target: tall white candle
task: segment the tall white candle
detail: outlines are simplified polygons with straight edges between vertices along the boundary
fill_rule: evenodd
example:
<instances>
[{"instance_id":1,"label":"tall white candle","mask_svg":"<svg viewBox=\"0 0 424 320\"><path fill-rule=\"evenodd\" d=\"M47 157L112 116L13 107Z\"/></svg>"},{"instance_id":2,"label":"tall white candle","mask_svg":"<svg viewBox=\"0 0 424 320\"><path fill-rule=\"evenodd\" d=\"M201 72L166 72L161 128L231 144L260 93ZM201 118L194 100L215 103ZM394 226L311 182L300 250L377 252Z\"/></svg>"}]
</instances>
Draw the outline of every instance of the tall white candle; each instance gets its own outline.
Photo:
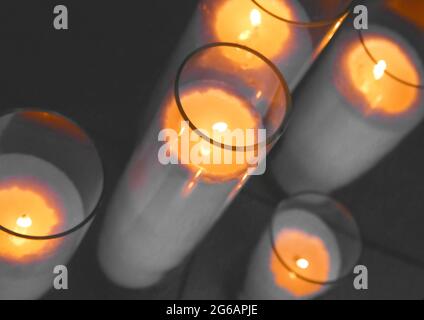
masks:
<instances>
[{"instance_id":1,"label":"tall white candle","mask_svg":"<svg viewBox=\"0 0 424 320\"><path fill-rule=\"evenodd\" d=\"M416 86L422 81L424 73L423 61L412 45L401 36L385 27L374 25L364 35L364 43L373 56L374 61L359 40L357 31L351 30L351 24L347 24L335 40L331 49L326 52L319 64L299 88L294 98L295 110L284 140L272 163L274 175L284 189L292 193L304 190L318 190L326 192L342 187L362 175L396 147L417 125L422 120L424 113L424 90Z\"/></svg>"},{"instance_id":2,"label":"tall white candle","mask_svg":"<svg viewBox=\"0 0 424 320\"><path fill-rule=\"evenodd\" d=\"M62 171L45 160L27 154L1 154L0 159L0 225L18 233L33 236L47 236L68 230L80 223L84 218L84 210L80 195L73 183ZM16 237L0 230L0 299L37 299L52 287L54 276L53 271L55 266L66 264L78 246L84 232L80 231L61 239L49 240L32 240Z\"/></svg>"},{"instance_id":3,"label":"tall white candle","mask_svg":"<svg viewBox=\"0 0 424 320\"><path fill-rule=\"evenodd\" d=\"M165 127L171 128L179 122L178 113L175 102L161 108L165 110L151 129L145 141L136 152L126 173L121 182L108 213L108 219L102 237L100 256L103 268L114 281L129 287L137 287L148 286L158 281L166 272L180 263L217 220L234 195L241 187L247 178L247 171L243 166L214 164L197 167L191 164L163 165L158 161L158 152L163 145L158 141L158 133ZM192 104L193 110L203 110L196 117L195 122L214 124L224 123L230 127L261 125L257 123L258 115L245 108L244 101L234 100L224 91L210 87L189 93L186 97L200 98L199 104ZM216 94L222 97L224 105L217 105Z\"/></svg>"},{"instance_id":4,"label":"tall white candle","mask_svg":"<svg viewBox=\"0 0 424 320\"><path fill-rule=\"evenodd\" d=\"M180 72L176 78L176 92L168 91L158 103L160 110L152 126L137 149L121 182L110 207L100 245L100 260L104 270L112 280L126 287L144 287L154 284L186 257L217 220L253 172L260 172L263 158L281 134L290 106L287 85L270 61L250 49L233 44L213 44L201 48L185 59ZM242 65L227 60L225 53L246 52L252 53L252 61L259 60L263 63L263 68L245 70ZM179 161L174 164L163 163L159 154L169 154ZM175 132L175 136L168 139L168 144L164 144L163 130ZM200 154L205 161L198 164L192 154ZM182 120L190 121L191 126L182 126ZM198 137L199 131L206 130L202 138ZM216 139L216 135L224 137L225 142ZM205 137L215 140L212 144Z\"/></svg>"}]
</instances>

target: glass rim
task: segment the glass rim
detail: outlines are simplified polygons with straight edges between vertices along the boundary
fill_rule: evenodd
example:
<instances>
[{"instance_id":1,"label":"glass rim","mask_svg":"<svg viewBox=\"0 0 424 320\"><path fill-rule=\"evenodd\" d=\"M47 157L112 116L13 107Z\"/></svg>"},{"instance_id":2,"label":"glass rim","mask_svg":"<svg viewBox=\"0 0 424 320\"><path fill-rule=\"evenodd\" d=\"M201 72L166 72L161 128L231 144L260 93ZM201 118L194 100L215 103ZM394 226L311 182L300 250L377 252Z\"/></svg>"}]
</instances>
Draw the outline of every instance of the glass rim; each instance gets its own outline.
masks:
<instances>
[{"instance_id":1,"label":"glass rim","mask_svg":"<svg viewBox=\"0 0 424 320\"><path fill-rule=\"evenodd\" d=\"M333 24L340 20L350 12L353 4L353 0L349 0L349 2L344 6L343 10L339 13L333 18L319 20L306 22L307 21L297 21L288 19L280 16L274 13L262 5L258 3L258 0L251 0L256 6L269 15L281 21L300 27L320 27Z\"/></svg>"},{"instance_id":2,"label":"glass rim","mask_svg":"<svg viewBox=\"0 0 424 320\"><path fill-rule=\"evenodd\" d=\"M274 225L276 214L273 215L269 228L269 233L272 251L275 255L284 268L288 271L294 274L300 279L313 284L322 285L332 285L337 284L351 276L351 272L359 261L363 251L362 238L359 228L355 220L351 214L347 207L337 200L326 194L318 191L303 191L294 194L288 198L282 201L278 206L282 203L304 196L310 195L317 196L334 204L335 204L342 209L342 213L347 215L353 222L356 229L358 233L358 253L355 261L352 265L346 272L339 277L325 281L320 281L315 279L311 279L300 274L291 268L284 260L281 256L276 248L275 242ZM321 221L325 224L327 222ZM316 214L313 215L317 216Z\"/></svg>"},{"instance_id":3,"label":"glass rim","mask_svg":"<svg viewBox=\"0 0 424 320\"><path fill-rule=\"evenodd\" d=\"M401 78L390 72L390 70L385 70L385 74L386 74L391 78L396 81L408 86L416 88L420 90L424 90L424 84L415 84L408 81L404 80ZM360 42L366 53L372 61L377 65L378 61L373 55L371 52L371 50L367 47L365 39L364 34L360 28L357 32Z\"/></svg>"},{"instance_id":4,"label":"glass rim","mask_svg":"<svg viewBox=\"0 0 424 320\"><path fill-rule=\"evenodd\" d=\"M62 232L50 235L44 236L37 236L21 234L9 229L5 227L0 224L0 231L4 232L12 236L29 240L34 240L38 241L58 239L63 238L77 231L85 226L97 216L100 207L104 201L105 197L105 170L101 155L102 153L91 137L86 129L81 127L78 123L66 116L56 111L44 108L29 107L31 108L12 108L0 113L0 118L8 115L12 115L16 113L25 112L44 112L64 118L68 121L73 124L83 132L87 137L94 147L98 156L99 161L100 165L100 170L102 173L102 180L103 178L102 186L99 198L96 205L88 216L85 217L80 223L69 229Z\"/></svg>"},{"instance_id":5,"label":"glass rim","mask_svg":"<svg viewBox=\"0 0 424 320\"><path fill-rule=\"evenodd\" d=\"M286 81L283 75L273 62L259 52L246 46L240 44L229 42L213 42L200 47L191 52L183 61L179 67L174 82L174 96L179 112L183 118L183 119L196 134L204 140L217 147L233 151L244 152L251 149L256 150L259 146L264 144L267 146L271 145L279 139L283 134L287 127L292 109L292 99L290 90ZM238 146L228 145L217 141L209 137L200 130L190 119L186 113L183 106L180 95L180 80L185 67L192 58L198 54L209 49L218 47L229 47L246 51L254 55L263 61L272 71L276 76L284 92L285 102L285 111L284 118L281 122L278 127L272 135L266 138L266 141L262 141L248 146Z\"/></svg>"}]
</instances>

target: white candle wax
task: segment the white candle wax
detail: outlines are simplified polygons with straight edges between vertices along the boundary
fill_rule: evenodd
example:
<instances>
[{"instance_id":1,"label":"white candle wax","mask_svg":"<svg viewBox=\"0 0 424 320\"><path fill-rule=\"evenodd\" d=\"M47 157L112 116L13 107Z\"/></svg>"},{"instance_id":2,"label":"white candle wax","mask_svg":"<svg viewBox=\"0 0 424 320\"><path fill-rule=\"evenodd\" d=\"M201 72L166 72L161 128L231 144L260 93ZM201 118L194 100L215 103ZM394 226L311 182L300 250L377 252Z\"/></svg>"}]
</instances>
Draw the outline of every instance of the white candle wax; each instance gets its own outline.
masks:
<instances>
[{"instance_id":1,"label":"white candle wax","mask_svg":"<svg viewBox=\"0 0 424 320\"><path fill-rule=\"evenodd\" d=\"M301 209L288 209L288 211L279 214L275 217L273 230L274 236L275 250L281 249L277 239L285 232L292 233L297 237L296 243L291 242L288 245L291 252L296 252L297 266L291 269L286 268L278 259L272 248L270 229L266 230L252 256L248 266L246 278L240 298L244 299L265 300L278 300L311 299L324 293L330 287L323 280L331 281L338 278L341 267L341 256L336 238L327 225L318 217ZM324 264L328 270L325 278L322 273L319 279L309 279L321 284L312 283L297 277L296 273L307 278L305 269L314 267L314 263ZM310 249L324 254L325 260L322 255L306 259L306 251L302 257L302 249L306 250L311 244L315 246ZM285 252L278 251L279 256L283 258L286 264L290 261L284 259L288 256ZM286 279L282 282L279 278Z\"/></svg>"},{"instance_id":2,"label":"white candle wax","mask_svg":"<svg viewBox=\"0 0 424 320\"><path fill-rule=\"evenodd\" d=\"M138 147L120 184L110 207L100 245L100 259L102 267L110 278L121 285L136 288L149 286L160 280L166 272L177 266L184 259L218 219L228 204L241 187L247 177L242 172L232 177L234 166L214 165L207 167L198 176L193 165L186 166L181 164L164 165L159 162L158 155L163 143L158 141L158 134L164 127L165 122L173 128L170 122L174 114L168 114L171 105L164 104L162 110L142 144ZM257 120L256 116L252 116L250 110L242 109L232 110L216 114L211 118L207 116L211 110L207 107L220 108L209 100L217 92L223 95L223 91L215 89L208 89L202 93L207 96L201 105L206 110L198 115L194 122L210 122L217 117L217 123L225 115L242 124L241 118L248 122ZM222 174L221 169L230 174L229 178ZM228 122L228 126L237 126L237 123ZM209 174L215 175L215 180L211 180ZM200 92L195 89L194 97ZM188 97L194 91L188 91Z\"/></svg>"},{"instance_id":3,"label":"white candle wax","mask_svg":"<svg viewBox=\"0 0 424 320\"><path fill-rule=\"evenodd\" d=\"M349 54L352 44L360 45L356 31L352 31L348 28L338 35L335 42L340 50L329 50L315 70L311 73L298 90L294 99L294 110L289 127L279 149L274 156L271 166L276 179L287 192L294 193L306 190L314 190L326 192L345 186L369 170L398 145L407 134L413 130L422 119L424 113L423 90L403 84L376 69L385 64L383 60L388 51L374 53L380 64L375 64L365 52L361 53L367 60L365 64L356 66L359 76L377 76L376 81L390 81L390 88L385 92L383 87L373 90L381 90L381 96L376 95L375 106L363 106L360 100L349 98L349 93L358 91L356 87L346 86L341 90L341 85L349 75L342 62L343 56ZM406 55L421 78L424 73L424 68L413 48L395 33L381 27L372 27L376 34L392 42ZM391 106L385 94L400 100ZM403 105L402 99L408 99L412 95L416 95L414 100ZM390 107L385 111L383 106L379 105L379 99ZM407 109L396 114L402 107ZM386 70L391 71L389 62ZM365 86L358 90L366 90ZM377 93L370 91L369 95Z\"/></svg>"},{"instance_id":4,"label":"white candle wax","mask_svg":"<svg viewBox=\"0 0 424 320\"><path fill-rule=\"evenodd\" d=\"M0 231L2 240L8 242L0 247L0 299L37 299L52 287L54 276L53 271L55 266L66 264L76 249L83 236L84 232L80 231L58 240L29 240L15 237ZM39 188L52 194L61 210L60 214L61 224L60 229L53 233L58 233L68 230L84 220L84 211L81 198L75 186L65 174L56 167L42 159L30 155L20 154L5 154L0 156L0 192L14 188L32 192L40 192ZM27 252L22 256L9 253L16 245L16 250L20 250L33 241L39 241L44 244L50 242L51 248L43 247L43 253L37 252ZM4 216L12 211L0 212L0 223L8 217ZM37 236L47 236L53 234L31 234L30 226L26 235ZM22 213L31 218L31 207ZM31 189L37 184L37 190ZM24 230L12 230L22 233ZM23 207L20 203L19 207Z\"/></svg>"}]
</instances>

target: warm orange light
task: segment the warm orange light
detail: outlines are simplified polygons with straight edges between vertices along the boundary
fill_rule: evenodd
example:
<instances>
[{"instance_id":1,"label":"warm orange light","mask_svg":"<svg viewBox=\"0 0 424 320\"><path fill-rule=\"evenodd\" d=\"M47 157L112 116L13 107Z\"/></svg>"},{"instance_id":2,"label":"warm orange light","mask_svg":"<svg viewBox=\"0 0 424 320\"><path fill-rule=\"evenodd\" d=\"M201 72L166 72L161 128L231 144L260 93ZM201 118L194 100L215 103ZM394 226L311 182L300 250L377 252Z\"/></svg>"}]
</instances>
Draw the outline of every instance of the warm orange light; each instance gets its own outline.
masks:
<instances>
[{"instance_id":1,"label":"warm orange light","mask_svg":"<svg viewBox=\"0 0 424 320\"><path fill-rule=\"evenodd\" d=\"M37 122L42 125L58 131L71 136L79 140L79 141L88 143L88 138L82 130L75 124L69 120L64 117L60 115L48 112L38 111L26 111L22 113L22 116L32 121Z\"/></svg>"},{"instance_id":2,"label":"warm orange light","mask_svg":"<svg viewBox=\"0 0 424 320\"><path fill-rule=\"evenodd\" d=\"M419 75L411 58L399 45L387 37L379 36L373 36L365 38L365 43L367 47L377 61L377 64L371 59L361 43L356 43L348 48L347 54L344 63L344 69L351 84L351 88L344 89L344 93L353 98L351 91L363 101L366 107L364 111L366 114L379 113L389 116L395 116L407 112L414 104L418 96L418 88L404 84L391 77L387 72L410 83L419 83Z\"/></svg>"},{"instance_id":3,"label":"warm orange light","mask_svg":"<svg viewBox=\"0 0 424 320\"><path fill-rule=\"evenodd\" d=\"M214 145L200 137L194 132L181 126L183 119L173 98L166 107L163 122L163 127L180 133L180 141L176 142L179 160L194 174L192 183L187 186L192 189L194 183L201 177L210 180L223 181L238 178L244 175L248 168L248 153L253 155L253 151L233 151ZM226 134L230 137L233 130L259 129L261 125L261 121L258 115L252 113L251 109L246 101L226 90L218 87L204 87L188 90L181 95L182 104L189 119L198 129L204 130L208 137L212 138L216 141L219 136L219 142L226 142ZM194 152L192 148L197 148L202 157L207 160L199 165L182 159L182 155ZM187 145L181 141L184 133L197 138ZM232 144L230 140L226 145L241 147L246 147L246 139L241 145L239 140ZM229 154L233 160L229 163L223 158ZM235 161L238 158L245 161ZM186 129L190 132L182 132Z\"/></svg>"},{"instance_id":4,"label":"warm orange light","mask_svg":"<svg viewBox=\"0 0 424 320\"><path fill-rule=\"evenodd\" d=\"M25 235L49 235L62 224L62 219L60 209L55 206L48 192L31 185L25 185L21 183L13 183L0 187L0 224L12 231ZM47 240L49 241L30 240L18 237L12 236L4 232L0 232L0 259L4 259L8 261L24 263L34 261L42 258L55 250L61 240Z\"/></svg>"},{"instance_id":5,"label":"warm orange light","mask_svg":"<svg viewBox=\"0 0 424 320\"><path fill-rule=\"evenodd\" d=\"M290 38L290 31L287 24L263 11L251 1L241 0L232 0L224 2L218 9L215 16L213 30L218 41L237 43L247 46L261 53L271 60L281 56L287 51ZM231 59L248 67L259 67L263 62L247 52L240 51L236 51L230 48L223 48L224 55ZM266 2L266 9L278 16L291 20L293 15L291 8L281 0L269 0L261 2Z\"/></svg>"},{"instance_id":6,"label":"warm orange light","mask_svg":"<svg viewBox=\"0 0 424 320\"><path fill-rule=\"evenodd\" d=\"M323 38L320 43L315 50L313 56L314 59L318 57L334 36L348 15L348 13L347 13L337 21L327 33Z\"/></svg>"},{"instance_id":7,"label":"warm orange light","mask_svg":"<svg viewBox=\"0 0 424 320\"><path fill-rule=\"evenodd\" d=\"M403 17L412 22L418 26L424 29L424 1L420 0L387 0L388 5L391 9L395 11Z\"/></svg>"},{"instance_id":8,"label":"warm orange light","mask_svg":"<svg viewBox=\"0 0 424 320\"><path fill-rule=\"evenodd\" d=\"M306 281L296 276L299 275L306 279L309 279L318 282L324 282L328 281L330 269L330 256L324 243L320 238L297 229L284 229L277 237L275 241L275 249L288 268L281 263L274 251L271 254L270 268L274 276L274 280L276 285L286 290L297 297L304 297L316 293L321 289L321 285Z\"/></svg>"}]
</instances>

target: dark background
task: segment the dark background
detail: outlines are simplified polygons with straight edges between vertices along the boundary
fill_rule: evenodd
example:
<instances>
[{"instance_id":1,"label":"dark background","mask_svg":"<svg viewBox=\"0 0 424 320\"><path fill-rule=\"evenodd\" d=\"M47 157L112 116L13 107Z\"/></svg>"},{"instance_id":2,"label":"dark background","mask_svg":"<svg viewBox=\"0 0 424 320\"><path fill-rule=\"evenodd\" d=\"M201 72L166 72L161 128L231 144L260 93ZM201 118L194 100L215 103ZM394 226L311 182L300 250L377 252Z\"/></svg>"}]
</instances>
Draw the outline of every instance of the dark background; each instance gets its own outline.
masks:
<instances>
[{"instance_id":1,"label":"dark background","mask_svg":"<svg viewBox=\"0 0 424 320\"><path fill-rule=\"evenodd\" d=\"M0 3L0 112L17 107L35 107L57 111L75 120L90 133L101 151L106 171L106 200L110 196L137 140L137 136L149 122L151 111L147 110L149 98L174 49L196 5L197 0L116 1L59 1L37 1L13 2L9 0ZM396 298L424 298L424 125L420 125L404 142L369 173L349 186L334 193L335 197L350 208L360 227L364 240L364 250L361 262L370 269L370 289L362 292L353 290L352 279L348 279L324 297L328 299L345 298L359 299ZM69 265L70 287L68 291L53 291L45 296L51 299L130 299L221 298L231 298L236 296L241 284L250 252L269 221L276 204L287 196L276 187L269 175L261 177L254 177L211 232L182 266L172 272L156 287L141 291L127 290L115 286L106 279L99 268L96 255L98 236L107 202L100 208L98 216ZM58 31L53 28L53 7L62 3L68 6L70 30Z\"/></svg>"}]
</instances>

